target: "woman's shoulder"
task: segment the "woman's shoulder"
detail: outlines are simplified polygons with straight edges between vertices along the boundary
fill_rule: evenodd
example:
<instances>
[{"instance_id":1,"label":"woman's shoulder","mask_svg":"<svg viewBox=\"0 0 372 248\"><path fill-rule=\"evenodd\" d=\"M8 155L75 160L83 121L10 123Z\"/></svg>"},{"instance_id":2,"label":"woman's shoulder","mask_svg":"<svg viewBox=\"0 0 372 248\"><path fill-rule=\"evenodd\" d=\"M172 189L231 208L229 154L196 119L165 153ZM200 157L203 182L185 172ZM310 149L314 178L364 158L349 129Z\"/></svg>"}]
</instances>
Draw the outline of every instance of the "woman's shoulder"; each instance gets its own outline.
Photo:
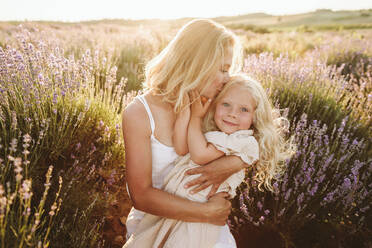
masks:
<instances>
[{"instance_id":1,"label":"woman's shoulder","mask_svg":"<svg viewBox=\"0 0 372 248\"><path fill-rule=\"evenodd\" d=\"M135 97L129 104L125 106L124 110L122 112L122 118L135 118L141 116L141 113L145 114L145 109L142 103Z\"/></svg>"},{"instance_id":2,"label":"woman's shoulder","mask_svg":"<svg viewBox=\"0 0 372 248\"><path fill-rule=\"evenodd\" d=\"M146 130L150 130L150 126L147 120L148 119L145 107L144 106L140 101L139 99L135 98L123 109L122 114L122 126L133 131L134 130L142 131Z\"/></svg>"}]
</instances>

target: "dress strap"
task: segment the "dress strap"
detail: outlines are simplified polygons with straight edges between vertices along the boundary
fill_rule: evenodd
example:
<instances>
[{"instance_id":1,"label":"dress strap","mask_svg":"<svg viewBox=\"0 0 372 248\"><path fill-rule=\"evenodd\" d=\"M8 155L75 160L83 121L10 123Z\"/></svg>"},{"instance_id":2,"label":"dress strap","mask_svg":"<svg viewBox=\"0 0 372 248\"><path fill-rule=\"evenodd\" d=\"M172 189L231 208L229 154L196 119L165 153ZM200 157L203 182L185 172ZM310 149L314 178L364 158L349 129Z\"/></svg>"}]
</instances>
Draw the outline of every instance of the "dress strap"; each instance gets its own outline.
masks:
<instances>
[{"instance_id":1,"label":"dress strap","mask_svg":"<svg viewBox=\"0 0 372 248\"><path fill-rule=\"evenodd\" d=\"M146 100L144 96L145 95L139 95L135 98L138 98L144 106L148 115L150 122L151 129L151 133L154 134L155 124L154 119L152 115L152 113Z\"/></svg>"}]
</instances>

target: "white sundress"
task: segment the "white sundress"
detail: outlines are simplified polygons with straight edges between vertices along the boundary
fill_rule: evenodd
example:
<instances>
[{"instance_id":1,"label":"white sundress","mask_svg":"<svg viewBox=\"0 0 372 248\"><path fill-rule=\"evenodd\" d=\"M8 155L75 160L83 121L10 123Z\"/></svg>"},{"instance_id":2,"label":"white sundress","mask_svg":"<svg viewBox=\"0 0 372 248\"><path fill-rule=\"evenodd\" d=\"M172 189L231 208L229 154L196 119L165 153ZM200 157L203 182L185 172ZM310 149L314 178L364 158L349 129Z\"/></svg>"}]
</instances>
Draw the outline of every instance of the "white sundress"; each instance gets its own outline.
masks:
<instances>
[{"instance_id":1,"label":"white sundress","mask_svg":"<svg viewBox=\"0 0 372 248\"><path fill-rule=\"evenodd\" d=\"M154 133L155 127L155 123L150 109L144 96L145 95L140 95L135 98L141 101L145 108L150 122L151 132L151 139L152 161L152 181L153 187L160 189L163 187L164 179L165 177L173 167L173 163L178 156L174 148L163 144L155 138ZM136 209L132 207L130 212L128 215L126 223L127 235L126 234L127 239L134 233L139 223L144 216L145 212ZM127 189L129 195L129 191L127 187Z\"/></svg>"},{"instance_id":2,"label":"white sundress","mask_svg":"<svg viewBox=\"0 0 372 248\"><path fill-rule=\"evenodd\" d=\"M206 223L199 223L185 222L177 220L164 218L146 213L138 226L136 231L131 235L124 248L140 247L143 248L151 247L176 248L193 248L197 247L208 248L236 248L236 243L227 225L223 227ZM248 164L254 163L259 157L259 151L258 144L253 135L253 130L241 130L229 135L219 131L209 132L205 134L207 140L214 145L217 149L222 151L227 155L235 155L240 156L243 161ZM202 202L206 202L211 186L195 194L189 194L189 189L185 189L184 185L191 180L198 177L200 175L184 175L185 171L199 166L191 161L189 153L188 154L176 160L174 166L165 178L163 189L168 192L194 201ZM220 185L218 192L227 192L234 198L236 189L244 179L244 169L228 177L228 179Z\"/></svg>"}]
</instances>

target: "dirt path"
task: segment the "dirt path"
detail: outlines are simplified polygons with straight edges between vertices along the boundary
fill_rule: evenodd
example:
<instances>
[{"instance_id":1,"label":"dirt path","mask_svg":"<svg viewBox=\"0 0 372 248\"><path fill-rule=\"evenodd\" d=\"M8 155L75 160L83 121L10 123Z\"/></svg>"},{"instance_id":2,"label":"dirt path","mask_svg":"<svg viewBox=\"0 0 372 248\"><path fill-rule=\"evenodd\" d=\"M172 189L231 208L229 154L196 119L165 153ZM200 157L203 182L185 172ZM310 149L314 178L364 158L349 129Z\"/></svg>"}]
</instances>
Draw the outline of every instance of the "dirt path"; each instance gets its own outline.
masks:
<instances>
[{"instance_id":1,"label":"dirt path","mask_svg":"<svg viewBox=\"0 0 372 248\"><path fill-rule=\"evenodd\" d=\"M123 192L119 192L115 200L111 202L106 215L106 220L103 229L103 234L104 238L107 243L105 247L120 248L124 245L125 241L126 229L125 225L126 219L131 207L132 207L131 202L125 190Z\"/></svg>"},{"instance_id":2,"label":"dirt path","mask_svg":"<svg viewBox=\"0 0 372 248\"><path fill-rule=\"evenodd\" d=\"M107 209L105 215L105 222L103 228L103 238L105 242L104 247L116 248L120 248L124 245L125 241L126 229L125 224L127 216L132 206L129 196L125 187L125 174L124 170L113 174L111 174L112 170L101 170L98 172L106 182L106 184L108 187L109 196Z\"/></svg>"}]
</instances>

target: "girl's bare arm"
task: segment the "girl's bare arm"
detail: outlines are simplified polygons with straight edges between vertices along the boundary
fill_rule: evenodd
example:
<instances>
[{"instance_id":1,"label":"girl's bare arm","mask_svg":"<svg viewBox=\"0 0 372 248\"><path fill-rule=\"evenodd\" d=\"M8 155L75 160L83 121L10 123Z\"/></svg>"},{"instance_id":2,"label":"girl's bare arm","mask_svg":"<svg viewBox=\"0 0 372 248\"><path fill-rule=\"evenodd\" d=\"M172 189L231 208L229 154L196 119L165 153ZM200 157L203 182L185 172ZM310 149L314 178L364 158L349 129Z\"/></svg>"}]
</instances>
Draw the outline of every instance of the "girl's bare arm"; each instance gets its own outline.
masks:
<instances>
[{"instance_id":1,"label":"girl's bare arm","mask_svg":"<svg viewBox=\"0 0 372 248\"><path fill-rule=\"evenodd\" d=\"M194 142L189 148L192 159L195 152L195 156L200 156L200 150L205 147L208 147L208 152L206 152L204 158L200 158L199 164L209 163L203 166L192 169L186 172L190 175L201 174L198 178L194 179L186 184L185 187L190 187L195 186L191 192L192 193L196 193L212 185L213 185L209 194L208 197L213 196L216 192L221 183L233 174L241 170L246 165L238 156L225 156L221 151L218 155L215 150L217 150L212 144L208 144L204 136L201 131L201 120L204 116L211 102L209 101L203 104L197 92L194 91L190 93L192 103L191 112L191 119L189 125L189 132L188 136L189 140L189 144L191 144L190 138L194 138Z\"/></svg>"},{"instance_id":2,"label":"girl's bare arm","mask_svg":"<svg viewBox=\"0 0 372 248\"><path fill-rule=\"evenodd\" d=\"M202 119L198 117L192 116L189 124L188 133L188 137L189 149L191 160L197 164L202 165L206 164L224 155L224 152L217 150L213 144L208 143L201 129Z\"/></svg>"},{"instance_id":3,"label":"girl's bare arm","mask_svg":"<svg viewBox=\"0 0 372 248\"><path fill-rule=\"evenodd\" d=\"M190 108L191 107L187 106L178 114L175 123L174 127L173 140L173 145L177 154L181 156L185 155L189 152L187 140L188 131L188 127L190 119Z\"/></svg>"},{"instance_id":4,"label":"girl's bare arm","mask_svg":"<svg viewBox=\"0 0 372 248\"><path fill-rule=\"evenodd\" d=\"M206 222L218 225L224 225L230 212L231 203L224 198L228 194L222 194L213 198L206 203L193 202L176 196L152 187L152 171L151 144L150 139L151 131L149 123L143 120L147 119L146 113L144 108L137 100L124 110L122 117L122 124L126 155L126 176L131 198L136 209L159 216L190 222Z\"/></svg>"},{"instance_id":5,"label":"girl's bare arm","mask_svg":"<svg viewBox=\"0 0 372 248\"><path fill-rule=\"evenodd\" d=\"M189 149L191 160L197 164L202 165L206 164L224 155L222 151L217 150L212 144L207 141L202 131L202 120L208 110L211 103L211 99L203 104L201 98L201 97L197 91L190 91L191 107L191 115L189 124L188 129L188 133L187 140L188 138Z\"/></svg>"}]
</instances>

